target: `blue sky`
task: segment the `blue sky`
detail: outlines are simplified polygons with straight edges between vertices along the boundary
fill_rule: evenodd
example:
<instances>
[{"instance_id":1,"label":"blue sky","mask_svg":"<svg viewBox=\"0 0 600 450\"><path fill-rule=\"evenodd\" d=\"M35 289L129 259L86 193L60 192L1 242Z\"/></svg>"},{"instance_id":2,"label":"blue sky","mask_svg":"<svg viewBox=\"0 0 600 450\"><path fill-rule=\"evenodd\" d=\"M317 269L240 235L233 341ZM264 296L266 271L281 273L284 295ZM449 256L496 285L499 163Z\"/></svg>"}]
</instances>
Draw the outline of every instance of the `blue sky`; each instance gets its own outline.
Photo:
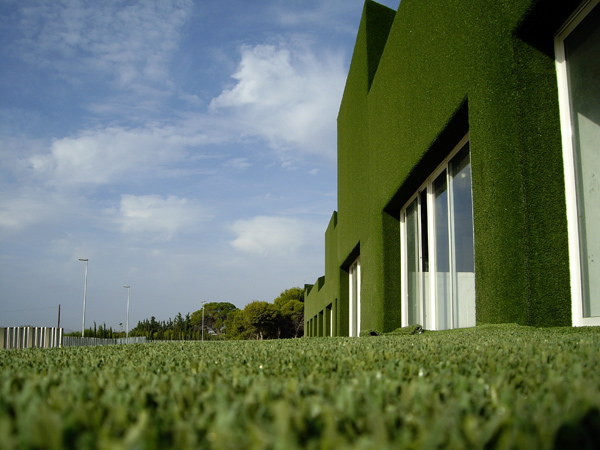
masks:
<instances>
[{"instance_id":1,"label":"blue sky","mask_svg":"<svg viewBox=\"0 0 600 450\"><path fill-rule=\"evenodd\" d=\"M0 326L56 326L59 303L61 307L61 326L74 330L81 329L85 264L77 259L89 258L86 326L105 323L117 329L126 319L127 292L122 285L131 285L130 328L151 315L160 320L200 309L202 301L229 301L240 307L254 300L272 301L283 289L314 282L324 271L324 232L336 203L336 120L364 0L169 0L142 1L0 0L0 309ZM399 0L379 2L397 10Z\"/></svg>"}]
</instances>

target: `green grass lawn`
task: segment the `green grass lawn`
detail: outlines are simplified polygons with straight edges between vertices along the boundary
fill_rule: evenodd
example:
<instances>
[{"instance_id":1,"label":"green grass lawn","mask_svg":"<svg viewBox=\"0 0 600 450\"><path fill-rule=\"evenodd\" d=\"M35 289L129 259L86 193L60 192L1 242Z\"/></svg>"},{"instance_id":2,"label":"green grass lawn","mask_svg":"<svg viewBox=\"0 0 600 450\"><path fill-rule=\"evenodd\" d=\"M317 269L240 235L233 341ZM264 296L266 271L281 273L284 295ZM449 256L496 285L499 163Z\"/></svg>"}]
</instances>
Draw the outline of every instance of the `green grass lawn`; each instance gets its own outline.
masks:
<instances>
[{"instance_id":1,"label":"green grass lawn","mask_svg":"<svg viewBox=\"0 0 600 450\"><path fill-rule=\"evenodd\" d=\"M434 449L438 448L509 449L595 448L600 442L600 328L539 329L506 325L404 336L398 335L355 338L318 338L270 341L158 343L100 347L0 351L0 449L76 448L123 449L205 448L216 449Z\"/></svg>"}]
</instances>

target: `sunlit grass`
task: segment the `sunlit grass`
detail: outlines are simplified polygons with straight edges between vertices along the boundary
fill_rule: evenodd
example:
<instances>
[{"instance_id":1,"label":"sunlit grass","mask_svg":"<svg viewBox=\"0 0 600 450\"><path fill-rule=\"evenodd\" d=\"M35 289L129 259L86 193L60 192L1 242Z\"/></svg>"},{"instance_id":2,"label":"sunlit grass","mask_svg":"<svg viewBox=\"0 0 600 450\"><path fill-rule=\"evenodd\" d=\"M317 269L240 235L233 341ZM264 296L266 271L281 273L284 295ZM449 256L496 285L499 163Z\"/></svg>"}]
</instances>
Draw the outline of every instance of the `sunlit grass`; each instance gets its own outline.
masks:
<instances>
[{"instance_id":1,"label":"sunlit grass","mask_svg":"<svg viewBox=\"0 0 600 450\"><path fill-rule=\"evenodd\" d=\"M322 338L264 341L162 343L82 348L15 350L0 352L0 448L109 448L316 449L551 448L577 438L582 446L587 438L600 443L600 330L596 328L537 329L513 326L485 326L472 329L414 335L355 338Z\"/></svg>"}]
</instances>

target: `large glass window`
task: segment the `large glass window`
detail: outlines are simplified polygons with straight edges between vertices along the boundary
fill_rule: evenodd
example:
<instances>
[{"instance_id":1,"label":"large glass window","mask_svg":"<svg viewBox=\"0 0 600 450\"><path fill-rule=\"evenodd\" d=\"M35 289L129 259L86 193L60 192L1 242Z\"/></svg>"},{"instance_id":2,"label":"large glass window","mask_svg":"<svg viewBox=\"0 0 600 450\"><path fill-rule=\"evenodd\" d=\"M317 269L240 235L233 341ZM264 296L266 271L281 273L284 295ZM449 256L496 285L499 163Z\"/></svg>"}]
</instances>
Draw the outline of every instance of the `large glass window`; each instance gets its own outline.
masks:
<instances>
[{"instance_id":1,"label":"large glass window","mask_svg":"<svg viewBox=\"0 0 600 450\"><path fill-rule=\"evenodd\" d=\"M449 163L452 196L450 205L452 209L450 227L453 247L451 252L453 271L453 299L455 303L453 310L453 328L461 328L475 325L475 288L474 265L474 254L471 173L469 147L467 143Z\"/></svg>"},{"instance_id":2,"label":"large glass window","mask_svg":"<svg viewBox=\"0 0 600 450\"><path fill-rule=\"evenodd\" d=\"M437 322L436 329L447 329L452 327L451 307L452 299L451 291L452 287L450 277L450 250L449 235L448 204L447 173L445 169L435 180L433 184L434 209L435 213L435 235L436 287L436 300Z\"/></svg>"},{"instance_id":3,"label":"large glass window","mask_svg":"<svg viewBox=\"0 0 600 450\"><path fill-rule=\"evenodd\" d=\"M403 311L403 325L421 324L430 329L445 329L475 326L475 287L474 264L473 224L469 143L467 135L450 155L423 185L401 212Z\"/></svg>"},{"instance_id":4,"label":"large glass window","mask_svg":"<svg viewBox=\"0 0 600 450\"><path fill-rule=\"evenodd\" d=\"M600 55L600 8L598 0L591 0L583 3L577 12L560 31L556 39L557 70L559 86L565 170L571 263L573 314L573 325L600 325Z\"/></svg>"},{"instance_id":5,"label":"large glass window","mask_svg":"<svg viewBox=\"0 0 600 450\"><path fill-rule=\"evenodd\" d=\"M361 324L360 316L361 304L360 293L361 285L360 270L360 257L351 264L349 271L349 302L350 306L349 337L355 337L360 335L360 322Z\"/></svg>"},{"instance_id":6,"label":"large glass window","mask_svg":"<svg viewBox=\"0 0 600 450\"><path fill-rule=\"evenodd\" d=\"M418 199L414 199L406 209L405 213L406 243L404 247L406 256L405 260L406 282L407 315L409 323L417 323L421 320L420 303L421 305L420 252L421 248L420 244L418 212Z\"/></svg>"}]
</instances>

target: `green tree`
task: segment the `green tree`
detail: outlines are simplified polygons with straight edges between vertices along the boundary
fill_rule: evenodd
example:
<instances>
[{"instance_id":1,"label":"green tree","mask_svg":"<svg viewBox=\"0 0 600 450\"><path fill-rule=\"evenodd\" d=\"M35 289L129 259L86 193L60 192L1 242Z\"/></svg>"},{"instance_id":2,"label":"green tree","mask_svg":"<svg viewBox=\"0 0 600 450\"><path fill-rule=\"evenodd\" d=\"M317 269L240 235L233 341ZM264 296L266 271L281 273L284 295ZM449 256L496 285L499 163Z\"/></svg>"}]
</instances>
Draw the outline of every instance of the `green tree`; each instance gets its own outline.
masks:
<instances>
[{"instance_id":1,"label":"green tree","mask_svg":"<svg viewBox=\"0 0 600 450\"><path fill-rule=\"evenodd\" d=\"M283 305L280 311L281 321L281 337L292 337L296 338L303 335L304 329L304 303L297 300L290 300Z\"/></svg>"},{"instance_id":2,"label":"green tree","mask_svg":"<svg viewBox=\"0 0 600 450\"><path fill-rule=\"evenodd\" d=\"M212 302L204 304L204 325L205 329L220 337L225 332L228 315L233 312L239 310L236 306L227 302ZM203 311L200 309L191 314L191 323L195 330L202 331L202 319Z\"/></svg>"},{"instance_id":3,"label":"green tree","mask_svg":"<svg viewBox=\"0 0 600 450\"><path fill-rule=\"evenodd\" d=\"M274 306L279 310L288 302L294 300L304 303L304 292L301 288L297 287L293 287L282 292L280 294L274 301Z\"/></svg>"},{"instance_id":4,"label":"green tree","mask_svg":"<svg viewBox=\"0 0 600 450\"><path fill-rule=\"evenodd\" d=\"M263 301L255 301L246 305L243 311L244 323L247 331L253 336L260 340L276 336L277 328L278 311L274 305Z\"/></svg>"},{"instance_id":5,"label":"green tree","mask_svg":"<svg viewBox=\"0 0 600 450\"><path fill-rule=\"evenodd\" d=\"M174 339L178 340L182 340L186 338L184 334L185 330L185 322L184 317L180 314L182 313L178 313L175 317L173 325L173 329L174 333L173 332Z\"/></svg>"},{"instance_id":6,"label":"green tree","mask_svg":"<svg viewBox=\"0 0 600 450\"><path fill-rule=\"evenodd\" d=\"M244 315L244 311L239 309L230 312L225 322L225 334L228 339L232 339L236 340L247 339L251 337L247 329L245 322Z\"/></svg>"},{"instance_id":7,"label":"green tree","mask_svg":"<svg viewBox=\"0 0 600 450\"><path fill-rule=\"evenodd\" d=\"M185 317L184 322L184 339L189 340L193 339L192 338L192 331L191 316L189 312L188 312Z\"/></svg>"}]
</instances>

